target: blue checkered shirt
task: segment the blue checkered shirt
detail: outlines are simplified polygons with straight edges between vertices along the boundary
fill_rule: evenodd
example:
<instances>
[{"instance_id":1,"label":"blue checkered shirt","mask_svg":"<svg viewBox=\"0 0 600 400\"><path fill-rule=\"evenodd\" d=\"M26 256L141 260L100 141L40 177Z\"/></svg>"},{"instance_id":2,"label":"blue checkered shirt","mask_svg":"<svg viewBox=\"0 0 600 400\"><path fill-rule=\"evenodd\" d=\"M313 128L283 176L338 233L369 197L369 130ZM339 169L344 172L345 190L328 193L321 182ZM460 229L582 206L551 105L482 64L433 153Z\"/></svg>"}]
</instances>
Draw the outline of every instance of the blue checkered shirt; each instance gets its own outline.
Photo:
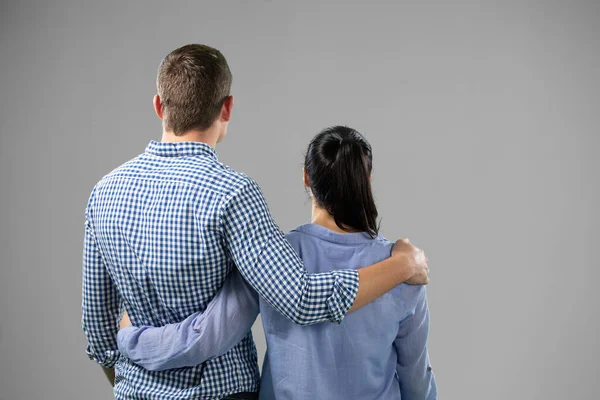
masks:
<instances>
[{"instance_id":1,"label":"blue checkered shirt","mask_svg":"<svg viewBox=\"0 0 600 400\"><path fill-rule=\"evenodd\" d=\"M256 350L250 331L242 341L227 353L197 366L161 371L147 371L119 354L116 341L121 311L126 310L134 326L160 326L181 321L193 313L204 310L235 266L260 295L281 314L299 325L328 321L340 322L355 299L358 288L358 273L354 270L342 270L308 275L301 261L271 217L259 186L248 177L219 163L214 149L200 142L160 143L152 141L144 153L119 167L106 176L94 187L86 211L83 275L82 325L88 340L87 354L102 366L115 368L115 399L217 399L231 393L257 391L259 379Z\"/></svg>"}]
</instances>

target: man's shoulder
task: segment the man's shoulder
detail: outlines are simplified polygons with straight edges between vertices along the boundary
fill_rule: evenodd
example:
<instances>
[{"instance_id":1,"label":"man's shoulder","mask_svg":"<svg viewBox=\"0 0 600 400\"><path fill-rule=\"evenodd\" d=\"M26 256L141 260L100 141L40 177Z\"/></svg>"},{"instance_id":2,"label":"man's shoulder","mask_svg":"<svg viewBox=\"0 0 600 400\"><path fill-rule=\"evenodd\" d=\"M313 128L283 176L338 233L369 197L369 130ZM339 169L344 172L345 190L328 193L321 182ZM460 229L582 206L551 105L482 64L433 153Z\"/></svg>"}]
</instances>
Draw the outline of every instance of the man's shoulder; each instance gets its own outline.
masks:
<instances>
[{"instance_id":1,"label":"man's shoulder","mask_svg":"<svg viewBox=\"0 0 600 400\"><path fill-rule=\"evenodd\" d=\"M172 159L155 157L146 153L142 153L118 166L102 177L95 187L101 186L117 179L123 178L153 180L174 181L204 188L226 196L240 191L244 187L255 182L245 174L230 167L218 161L208 160L203 157L188 157L176 160Z\"/></svg>"},{"instance_id":2,"label":"man's shoulder","mask_svg":"<svg viewBox=\"0 0 600 400\"><path fill-rule=\"evenodd\" d=\"M236 170L232 168L225 164L218 162L217 173L221 180L224 182L228 192L234 194L238 192L248 185L257 185L254 180L244 173Z\"/></svg>"},{"instance_id":3,"label":"man's shoulder","mask_svg":"<svg viewBox=\"0 0 600 400\"><path fill-rule=\"evenodd\" d=\"M117 176L122 173L135 169L135 165L139 163L139 161L143 154L141 154L129 160L124 162L106 174L100 179L96 185L97 186L101 185L104 182L108 180L112 177Z\"/></svg>"},{"instance_id":4,"label":"man's shoulder","mask_svg":"<svg viewBox=\"0 0 600 400\"><path fill-rule=\"evenodd\" d=\"M95 197L96 193L102 186L104 184L114 176L118 176L120 172L127 171L131 165L135 164L137 160L142 156L139 155L123 163L112 170L108 173L102 176L98 182L94 186L91 193L90 197L90 201Z\"/></svg>"}]
</instances>

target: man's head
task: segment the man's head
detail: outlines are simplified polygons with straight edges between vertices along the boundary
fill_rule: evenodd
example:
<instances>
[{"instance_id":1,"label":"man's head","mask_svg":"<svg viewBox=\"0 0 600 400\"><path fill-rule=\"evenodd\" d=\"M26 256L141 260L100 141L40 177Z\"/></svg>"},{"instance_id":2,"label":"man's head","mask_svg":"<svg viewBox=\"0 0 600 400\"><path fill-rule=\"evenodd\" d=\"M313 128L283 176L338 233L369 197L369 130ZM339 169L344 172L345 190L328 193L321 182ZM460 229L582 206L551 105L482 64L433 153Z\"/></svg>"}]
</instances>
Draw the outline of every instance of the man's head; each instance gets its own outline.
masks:
<instances>
[{"instance_id":1,"label":"man's head","mask_svg":"<svg viewBox=\"0 0 600 400\"><path fill-rule=\"evenodd\" d=\"M159 67L157 78L157 88L158 94L153 101L157 115L163 120L164 131L179 136L183 136L190 132L203 132L210 131L217 136L217 143L225 136L233 105L233 98L230 94L232 75L225 58L219 50L200 44L189 44L173 51L164 58Z\"/></svg>"}]
</instances>

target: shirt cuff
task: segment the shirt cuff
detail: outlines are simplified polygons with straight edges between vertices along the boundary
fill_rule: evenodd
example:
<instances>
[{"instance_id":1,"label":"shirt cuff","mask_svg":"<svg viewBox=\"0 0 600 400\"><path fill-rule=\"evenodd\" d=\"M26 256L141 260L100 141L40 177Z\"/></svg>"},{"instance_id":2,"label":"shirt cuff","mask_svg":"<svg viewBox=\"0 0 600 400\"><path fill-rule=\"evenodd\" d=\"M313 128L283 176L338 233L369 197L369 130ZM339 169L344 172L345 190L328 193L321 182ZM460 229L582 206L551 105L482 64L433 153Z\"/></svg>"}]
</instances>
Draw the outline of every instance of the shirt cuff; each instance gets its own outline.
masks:
<instances>
[{"instance_id":1,"label":"shirt cuff","mask_svg":"<svg viewBox=\"0 0 600 400\"><path fill-rule=\"evenodd\" d=\"M93 360L104 367L109 368L114 368L114 366L118 360L120 356L120 352L117 350L110 350L103 353L98 353L94 352L89 344L88 344L86 348L86 354L88 355L89 359Z\"/></svg>"},{"instance_id":2,"label":"shirt cuff","mask_svg":"<svg viewBox=\"0 0 600 400\"><path fill-rule=\"evenodd\" d=\"M333 294L327 299L331 320L331 321L339 324L344 318L346 314L353 304L358 292L359 283L358 270L338 270L333 273L335 277Z\"/></svg>"}]
</instances>

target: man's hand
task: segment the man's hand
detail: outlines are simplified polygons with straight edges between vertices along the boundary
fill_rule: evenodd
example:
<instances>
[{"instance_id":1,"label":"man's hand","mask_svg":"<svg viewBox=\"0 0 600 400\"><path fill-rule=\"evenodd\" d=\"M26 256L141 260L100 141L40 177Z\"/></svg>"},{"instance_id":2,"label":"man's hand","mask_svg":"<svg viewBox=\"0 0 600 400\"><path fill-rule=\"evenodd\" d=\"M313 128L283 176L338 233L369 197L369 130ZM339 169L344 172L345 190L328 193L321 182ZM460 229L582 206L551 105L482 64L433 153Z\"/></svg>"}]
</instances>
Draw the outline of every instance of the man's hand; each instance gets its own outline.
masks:
<instances>
[{"instance_id":1,"label":"man's hand","mask_svg":"<svg viewBox=\"0 0 600 400\"><path fill-rule=\"evenodd\" d=\"M410 243L408 239L401 239L396 242L392 249L392 255L393 257L397 256L404 257L406 261L413 269L413 275L405 282L409 284L420 285L427 284L429 280L428 274L429 270L426 257L423 251Z\"/></svg>"},{"instance_id":2,"label":"man's hand","mask_svg":"<svg viewBox=\"0 0 600 400\"><path fill-rule=\"evenodd\" d=\"M120 324L120 329L122 329L129 326L132 326L132 324L130 320L126 311L125 311L122 316Z\"/></svg>"},{"instance_id":3,"label":"man's hand","mask_svg":"<svg viewBox=\"0 0 600 400\"><path fill-rule=\"evenodd\" d=\"M422 250L415 247L407 239L403 239L396 242L392 249L391 256L385 260L377 264L358 269L359 279L359 286L357 295L349 312L354 311L378 298L396 286L402 283L417 285L427 284L429 280L428 273L427 259Z\"/></svg>"}]
</instances>

